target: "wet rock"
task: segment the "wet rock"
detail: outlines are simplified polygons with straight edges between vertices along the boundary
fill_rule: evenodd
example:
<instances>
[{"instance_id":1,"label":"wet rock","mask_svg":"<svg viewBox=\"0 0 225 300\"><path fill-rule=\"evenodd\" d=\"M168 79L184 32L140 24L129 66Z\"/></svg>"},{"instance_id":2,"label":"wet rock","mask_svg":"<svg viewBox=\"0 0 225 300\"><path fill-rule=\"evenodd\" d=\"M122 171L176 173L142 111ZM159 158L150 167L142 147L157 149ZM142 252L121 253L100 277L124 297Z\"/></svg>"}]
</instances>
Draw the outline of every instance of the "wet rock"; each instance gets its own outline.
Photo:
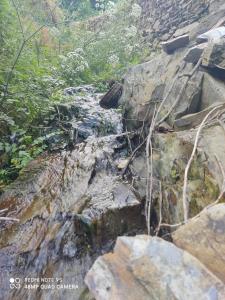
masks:
<instances>
[{"instance_id":1,"label":"wet rock","mask_svg":"<svg viewBox=\"0 0 225 300\"><path fill-rule=\"evenodd\" d=\"M25 297L29 299L52 299L53 295L55 299L70 298L79 299L84 287L83 279L87 271L98 255L110 250L116 237L123 234L134 234L137 230L142 230L145 226L144 218L141 213L142 207L141 203L128 184L122 182L115 161L124 157L123 141L112 135L107 137L97 138L88 138L85 143L78 144L73 151L60 153L32 161L22 174L8 189L0 198L0 209L9 208L4 216L16 217L21 221L16 224L11 222L1 223L0 262L2 290L0 295L5 299L19 299ZM62 284L71 284L75 288L55 290L40 288L40 281L38 284L39 288L31 290L25 289L24 277L41 278L52 277L61 279ZM9 277L20 277L22 285L21 289L9 291Z\"/></svg>"},{"instance_id":2,"label":"wet rock","mask_svg":"<svg viewBox=\"0 0 225 300\"><path fill-rule=\"evenodd\" d=\"M119 83L115 83L105 95L104 95L100 101L100 106L103 108L108 109L112 108L116 108L118 107L118 103L120 98L122 94L122 85Z\"/></svg>"},{"instance_id":3,"label":"wet rock","mask_svg":"<svg viewBox=\"0 0 225 300\"><path fill-rule=\"evenodd\" d=\"M193 47L189 49L184 58L184 62L185 61L189 63L197 64L204 50L207 46L208 44L206 43L204 43Z\"/></svg>"},{"instance_id":4,"label":"wet rock","mask_svg":"<svg viewBox=\"0 0 225 300\"><path fill-rule=\"evenodd\" d=\"M225 228L225 204L218 204L207 209L202 212L199 217L192 220L173 233L173 240L176 245L181 248L190 253L194 256L198 258L206 267L225 283L225 259L224 255L225 251L225 238L224 234Z\"/></svg>"},{"instance_id":5,"label":"wet rock","mask_svg":"<svg viewBox=\"0 0 225 300\"><path fill-rule=\"evenodd\" d=\"M159 238L146 236L137 236L132 238L128 237L122 237L118 238L113 253L107 254L97 259L85 278L85 281L89 289L97 300L117 299L119 300L128 299L132 300L141 299L173 299L188 300L193 298L198 299L223 299L225 296L225 285L215 276L201 263L197 259L187 252L178 248L172 244Z\"/></svg>"},{"instance_id":6,"label":"wet rock","mask_svg":"<svg viewBox=\"0 0 225 300\"><path fill-rule=\"evenodd\" d=\"M65 89L64 90L64 94L67 95L71 95L69 96L82 93L95 93L96 91L95 87L92 85L82 85L84 86L73 87L69 87Z\"/></svg>"},{"instance_id":7,"label":"wet rock","mask_svg":"<svg viewBox=\"0 0 225 300\"><path fill-rule=\"evenodd\" d=\"M51 121L48 121L48 126L49 128L44 131L46 136L45 141L51 150L64 149L70 147L85 140L89 137L93 137L104 136L109 134L122 133L122 117L120 112L111 110L106 114L105 110L99 105L99 101L102 96L103 95L95 93L95 88L91 85L88 86L72 87L65 89L64 93L68 96L68 103L55 105L55 113L50 117Z\"/></svg>"},{"instance_id":8,"label":"wet rock","mask_svg":"<svg viewBox=\"0 0 225 300\"><path fill-rule=\"evenodd\" d=\"M182 35L184 36L180 36L168 41L164 42L161 43L162 47L165 52L169 54L173 53L177 49L185 47L189 42L189 35Z\"/></svg>"}]
</instances>

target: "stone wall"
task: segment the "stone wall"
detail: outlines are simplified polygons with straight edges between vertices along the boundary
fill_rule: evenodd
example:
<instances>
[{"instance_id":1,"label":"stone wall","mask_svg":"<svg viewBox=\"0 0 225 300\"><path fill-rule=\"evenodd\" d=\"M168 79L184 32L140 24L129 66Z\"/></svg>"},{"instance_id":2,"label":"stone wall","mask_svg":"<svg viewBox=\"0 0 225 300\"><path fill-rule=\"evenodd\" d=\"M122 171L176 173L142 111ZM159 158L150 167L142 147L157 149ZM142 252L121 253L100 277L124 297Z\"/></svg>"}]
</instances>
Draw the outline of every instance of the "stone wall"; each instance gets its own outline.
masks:
<instances>
[{"instance_id":1,"label":"stone wall","mask_svg":"<svg viewBox=\"0 0 225 300\"><path fill-rule=\"evenodd\" d=\"M159 37L166 40L168 38L178 29L186 26L200 19L202 15L207 14L211 0L139 0L139 4L141 5L142 9L142 26L144 29L143 34L152 38Z\"/></svg>"}]
</instances>

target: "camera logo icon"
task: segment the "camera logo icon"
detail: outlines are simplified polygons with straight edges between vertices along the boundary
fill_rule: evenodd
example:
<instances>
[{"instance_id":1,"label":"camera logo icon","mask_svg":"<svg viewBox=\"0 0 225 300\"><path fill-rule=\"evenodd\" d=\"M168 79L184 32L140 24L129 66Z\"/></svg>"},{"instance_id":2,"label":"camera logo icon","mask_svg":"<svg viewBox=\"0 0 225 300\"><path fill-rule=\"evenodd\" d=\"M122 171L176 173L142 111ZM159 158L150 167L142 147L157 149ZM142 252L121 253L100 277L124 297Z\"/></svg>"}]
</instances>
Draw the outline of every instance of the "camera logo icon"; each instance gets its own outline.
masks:
<instances>
[{"instance_id":1,"label":"camera logo icon","mask_svg":"<svg viewBox=\"0 0 225 300\"><path fill-rule=\"evenodd\" d=\"M20 278L10 278L9 281L10 285L10 289L19 289L21 287L20 280L21 282Z\"/></svg>"}]
</instances>

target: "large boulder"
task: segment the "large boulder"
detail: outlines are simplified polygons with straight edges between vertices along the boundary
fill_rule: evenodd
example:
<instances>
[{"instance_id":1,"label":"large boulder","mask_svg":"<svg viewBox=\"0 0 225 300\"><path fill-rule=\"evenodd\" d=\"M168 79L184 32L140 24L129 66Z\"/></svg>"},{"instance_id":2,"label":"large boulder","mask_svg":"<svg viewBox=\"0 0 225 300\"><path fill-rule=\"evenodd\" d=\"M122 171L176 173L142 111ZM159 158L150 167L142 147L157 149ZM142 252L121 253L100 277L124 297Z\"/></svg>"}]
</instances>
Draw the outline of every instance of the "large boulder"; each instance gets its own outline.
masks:
<instances>
[{"instance_id":1,"label":"large boulder","mask_svg":"<svg viewBox=\"0 0 225 300\"><path fill-rule=\"evenodd\" d=\"M128 127L139 127L143 125L143 122L150 124L155 105L159 104L166 97L165 104L161 112L160 117L164 117L174 104L175 101L177 104L171 112L173 121L178 113L179 117L187 112L192 113L198 109L201 94L202 72L198 72L189 80L185 73L191 72L192 64L185 64L183 61L184 50L176 53L172 56L161 54L150 61L136 66L130 69L124 78L123 93L119 103L123 105L125 113L124 118Z\"/></svg>"},{"instance_id":2,"label":"large boulder","mask_svg":"<svg viewBox=\"0 0 225 300\"><path fill-rule=\"evenodd\" d=\"M202 212L198 217L191 220L189 222L173 233L173 240L176 245L181 248L187 251L199 259L210 270L219 278L225 283L225 234L224 236L225 228L225 204L218 204L207 209Z\"/></svg>"},{"instance_id":3,"label":"large boulder","mask_svg":"<svg viewBox=\"0 0 225 300\"><path fill-rule=\"evenodd\" d=\"M118 238L114 249L114 253L107 254L97 259L85 278L85 282L96 300L109 300L113 299L122 300L127 299L132 300L141 299L146 300L153 299L157 300L159 299L164 300L171 299L175 300L204 299L215 299L222 300L225 296L225 285L194 257L187 252L178 248L173 244L156 237L142 236L134 237L122 237Z\"/></svg>"},{"instance_id":4,"label":"large boulder","mask_svg":"<svg viewBox=\"0 0 225 300\"><path fill-rule=\"evenodd\" d=\"M124 79L123 89L123 93L119 103L123 105L125 112L125 119L127 124L131 127L138 127L142 125L144 120L148 120L151 116L153 112L150 108L151 102L152 100L154 105L154 103L162 101L164 93L165 88L166 72L167 71L166 66L171 62L171 56L164 57L160 56L150 61L136 66L130 69L127 73ZM173 74L175 73L177 67L174 67ZM164 64L161 62L164 61Z\"/></svg>"}]
</instances>

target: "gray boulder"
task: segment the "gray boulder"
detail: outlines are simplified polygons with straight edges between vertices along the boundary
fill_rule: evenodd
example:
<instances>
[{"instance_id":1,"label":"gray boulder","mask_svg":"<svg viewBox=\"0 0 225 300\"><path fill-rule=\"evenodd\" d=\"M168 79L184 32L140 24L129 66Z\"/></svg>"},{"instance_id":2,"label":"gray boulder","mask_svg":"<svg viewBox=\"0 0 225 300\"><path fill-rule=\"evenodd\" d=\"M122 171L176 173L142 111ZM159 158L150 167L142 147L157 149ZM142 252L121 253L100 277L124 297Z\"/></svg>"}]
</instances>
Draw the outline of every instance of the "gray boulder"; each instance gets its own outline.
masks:
<instances>
[{"instance_id":1,"label":"gray boulder","mask_svg":"<svg viewBox=\"0 0 225 300\"><path fill-rule=\"evenodd\" d=\"M204 42L211 41L213 42L218 41L224 37L225 37L225 27L223 26L215 28L214 28L202 34L197 37L197 42L200 43Z\"/></svg>"},{"instance_id":2,"label":"gray boulder","mask_svg":"<svg viewBox=\"0 0 225 300\"><path fill-rule=\"evenodd\" d=\"M225 37L218 42L213 42L209 43L208 47L205 49L202 61L202 65L206 67L216 67L225 68Z\"/></svg>"},{"instance_id":3,"label":"gray boulder","mask_svg":"<svg viewBox=\"0 0 225 300\"><path fill-rule=\"evenodd\" d=\"M119 237L114 249L114 253L107 254L97 259L85 278L85 282L96 300L125 300L123 299L135 300L139 299L146 300L150 299L155 300L161 299L162 300L184 300L197 299L202 300L209 299L214 299L223 300L225 296L225 285L217 278L201 263L194 257L187 252L178 248L173 244L159 238L146 236L133 237Z\"/></svg>"},{"instance_id":4,"label":"gray boulder","mask_svg":"<svg viewBox=\"0 0 225 300\"><path fill-rule=\"evenodd\" d=\"M173 240L176 245L181 248L187 251L199 259L212 272L225 283L225 235L224 236L225 228L225 204L219 204L204 210L199 216L199 217L191 220L185 225L181 227L173 233Z\"/></svg>"},{"instance_id":5,"label":"gray boulder","mask_svg":"<svg viewBox=\"0 0 225 300\"><path fill-rule=\"evenodd\" d=\"M169 54L173 53L177 49L185 47L189 42L189 35L183 35L178 37L177 37L168 41L164 42L161 43L162 47L165 52Z\"/></svg>"}]
</instances>

